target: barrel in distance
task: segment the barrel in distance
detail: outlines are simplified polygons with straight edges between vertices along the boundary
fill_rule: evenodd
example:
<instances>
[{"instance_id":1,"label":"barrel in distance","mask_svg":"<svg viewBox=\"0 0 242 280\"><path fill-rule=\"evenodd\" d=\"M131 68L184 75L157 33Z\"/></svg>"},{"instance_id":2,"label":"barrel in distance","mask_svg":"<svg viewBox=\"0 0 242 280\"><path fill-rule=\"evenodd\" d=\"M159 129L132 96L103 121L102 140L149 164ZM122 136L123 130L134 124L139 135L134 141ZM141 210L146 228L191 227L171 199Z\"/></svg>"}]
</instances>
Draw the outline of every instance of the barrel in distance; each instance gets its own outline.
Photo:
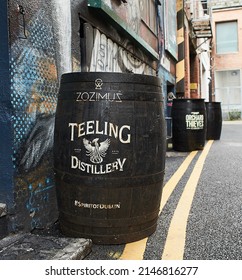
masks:
<instances>
[{"instance_id":1,"label":"barrel in distance","mask_svg":"<svg viewBox=\"0 0 242 280\"><path fill-rule=\"evenodd\" d=\"M173 99L172 116L172 123L173 149L179 151L183 152L187 152L195 150L200 150L204 148L206 135L206 111L204 99Z\"/></svg>"},{"instance_id":2,"label":"barrel in distance","mask_svg":"<svg viewBox=\"0 0 242 280\"><path fill-rule=\"evenodd\" d=\"M220 140L222 128L222 116L221 103L219 102L205 102L207 115L207 126L206 139L209 140Z\"/></svg>"}]
</instances>

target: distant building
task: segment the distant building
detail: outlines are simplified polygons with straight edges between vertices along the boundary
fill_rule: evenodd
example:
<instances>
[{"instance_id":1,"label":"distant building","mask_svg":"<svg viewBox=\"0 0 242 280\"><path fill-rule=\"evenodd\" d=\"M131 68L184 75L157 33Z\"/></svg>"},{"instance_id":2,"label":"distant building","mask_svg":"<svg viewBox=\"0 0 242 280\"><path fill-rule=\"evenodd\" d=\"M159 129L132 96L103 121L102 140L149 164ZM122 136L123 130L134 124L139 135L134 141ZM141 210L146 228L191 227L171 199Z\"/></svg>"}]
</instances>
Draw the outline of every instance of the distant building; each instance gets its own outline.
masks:
<instances>
[{"instance_id":1,"label":"distant building","mask_svg":"<svg viewBox=\"0 0 242 280\"><path fill-rule=\"evenodd\" d=\"M210 91L211 69L210 64L211 40L213 36L211 24L211 11L207 0L195 0L191 1L187 0L177 0L177 19L178 29L177 33L178 53L178 60L176 68L176 75L177 79L176 88L177 98L203 98L209 100Z\"/></svg>"},{"instance_id":2,"label":"distant building","mask_svg":"<svg viewBox=\"0 0 242 280\"><path fill-rule=\"evenodd\" d=\"M213 64L214 79L213 90L213 100L221 102L222 110L224 119L236 119L241 118L242 104L242 84L241 80L242 76L241 72L242 68L242 3L238 4L239 1L226 1L229 3L214 3L213 12L213 30L214 34L213 49L213 55L214 59Z\"/></svg>"}]
</instances>

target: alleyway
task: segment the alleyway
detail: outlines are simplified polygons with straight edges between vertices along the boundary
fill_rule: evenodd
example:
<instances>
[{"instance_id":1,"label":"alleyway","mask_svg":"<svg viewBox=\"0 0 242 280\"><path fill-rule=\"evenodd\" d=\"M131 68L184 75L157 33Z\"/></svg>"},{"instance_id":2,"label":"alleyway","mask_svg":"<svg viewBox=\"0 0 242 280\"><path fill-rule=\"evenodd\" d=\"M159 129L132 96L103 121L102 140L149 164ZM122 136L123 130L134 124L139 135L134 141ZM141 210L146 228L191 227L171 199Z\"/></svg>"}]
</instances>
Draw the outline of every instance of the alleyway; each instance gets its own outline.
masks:
<instances>
[{"instance_id":1,"label":"alleyway","mask_svg":"<svg viewBox=\"0 0 242 280\"><path fill-rule=\"evenodd\" d=\"M164 259L207 260L242 260L242 243L241 239L242 233L241 205L242 197L242 122L224 122L220 141L208 141L203 151L185 153L169 152L166 161L166 168L165 183L158 226L155 234L146 239L125 245L115 246L103 246L93 245L92 252L86 259L105 260L111 259L156 260Z\"/></svg>"},{"instance_id":2,"label":"alleyway","mask_svg":"<svg viewBox=\"0 0 242 280\"><path fill-rule=\"evenodd\" d=\"M131 279L135 276L145 276L149 279L157 279L157 277L169 276L169 279L178 279L182 275L182 280L189 276L189 279L212 279L229 278L236 280L241 278L242 241L241 243L242 227L241 215L242 187L242 121L223 123L222 136L220 141L208 141L203 151L196 151L189 153L168 152L166 160L166 170L163 195L157 229L153 235L140 241L124 245L107 245L103 246L93 244L91 253L87 254L84 261L57 261L43 260L39 262L14 262L15 270L11 270L13 261L1 261L1 277L5 277L24 275L25 279L49 279L53 276L69 275L76 278L81 275L90 279L100 279L101 275L105 279ZM51 238L52 245L40 244L41 249L47 248L46 252L53 251L53 238ZM24 246L15 250L28 255L28 250L24 252ZM137 260L150 260L150 262L141 262ZM206 260L216 260L216 262L206 262ZM169 263L170 259L175 261ZM70 246L65 247L70 250Z\"/></svg>"}]
</instances>

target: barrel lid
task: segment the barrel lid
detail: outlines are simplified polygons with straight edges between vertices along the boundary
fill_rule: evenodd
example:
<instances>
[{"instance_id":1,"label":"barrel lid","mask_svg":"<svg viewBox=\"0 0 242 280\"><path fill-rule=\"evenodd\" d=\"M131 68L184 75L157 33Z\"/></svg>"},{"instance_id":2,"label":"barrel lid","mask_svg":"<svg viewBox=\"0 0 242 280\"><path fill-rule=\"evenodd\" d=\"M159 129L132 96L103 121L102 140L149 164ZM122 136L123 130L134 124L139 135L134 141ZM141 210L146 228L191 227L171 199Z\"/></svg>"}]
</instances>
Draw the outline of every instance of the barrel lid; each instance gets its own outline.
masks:
<instances>
[{"instance_id":1,"label":"barrel lid","mask_svg":"<svg viewBox=\"0 0 242 280\"><path fill-rule=\"evenodd\" d=\"M184 98L180 99L173 99L173 102L185 102L183 103L188 102L186 103L193 102L204 102L205 99L201 98L197 99L199 98L193 98L195 99L189 98Z\"/></svg>"},{"instance_id":2,"label":"barrel lid","mask_svg":"<svg viewBox=\"0 0 242 280\"><path fill-rule=\"evenodd\" d=\"M109 82L128 83L137 83L146 84L146 83L154 85L159 86L161 85L161 81L159 77L150 75L137 74L131 73L107 72L72 72L70 73L66 73L62 75L61 79L61 83L79 82L83 82L96 81L94 80L100 79L104 82Z\"/></svg>"},{"instance_id":3,"label":"barrel lid","mask_svg":"<svg viewBox=\"0 0 242 280\"><path fill-rule=\"evenodd\" d=\"M205 104L221 104L221 102L213 101L208 101L210 102L205 102Z\"/></svg>"}]
</instances>

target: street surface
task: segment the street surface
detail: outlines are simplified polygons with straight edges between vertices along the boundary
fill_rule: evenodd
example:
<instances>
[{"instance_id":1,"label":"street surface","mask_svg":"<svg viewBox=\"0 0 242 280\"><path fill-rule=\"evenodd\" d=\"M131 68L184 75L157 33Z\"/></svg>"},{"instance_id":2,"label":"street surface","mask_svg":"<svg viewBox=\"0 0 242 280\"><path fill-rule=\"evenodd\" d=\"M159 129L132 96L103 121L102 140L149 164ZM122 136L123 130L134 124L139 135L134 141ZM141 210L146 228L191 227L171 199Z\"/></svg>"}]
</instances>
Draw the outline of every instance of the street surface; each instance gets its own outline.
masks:
<instances>
[{"instance_id":1,"label":"street surface","mask_svg":"<svg viewBox=\"0 0 242 280\"><path fill-rule=\"evenodd\" d=\"M222 260L242 260L242 254L242 131L242 121L235 121L231 122L223 122L221 139L217 141L207 141L203 151L194 151L190 153L168 152L166 159L166 168L163 192L157 229L153 235L142 240L124 245L93 245L92 251L85 259L90 260L115 260L119 259L128 260Z\"/></svg>"}]
</instances>

